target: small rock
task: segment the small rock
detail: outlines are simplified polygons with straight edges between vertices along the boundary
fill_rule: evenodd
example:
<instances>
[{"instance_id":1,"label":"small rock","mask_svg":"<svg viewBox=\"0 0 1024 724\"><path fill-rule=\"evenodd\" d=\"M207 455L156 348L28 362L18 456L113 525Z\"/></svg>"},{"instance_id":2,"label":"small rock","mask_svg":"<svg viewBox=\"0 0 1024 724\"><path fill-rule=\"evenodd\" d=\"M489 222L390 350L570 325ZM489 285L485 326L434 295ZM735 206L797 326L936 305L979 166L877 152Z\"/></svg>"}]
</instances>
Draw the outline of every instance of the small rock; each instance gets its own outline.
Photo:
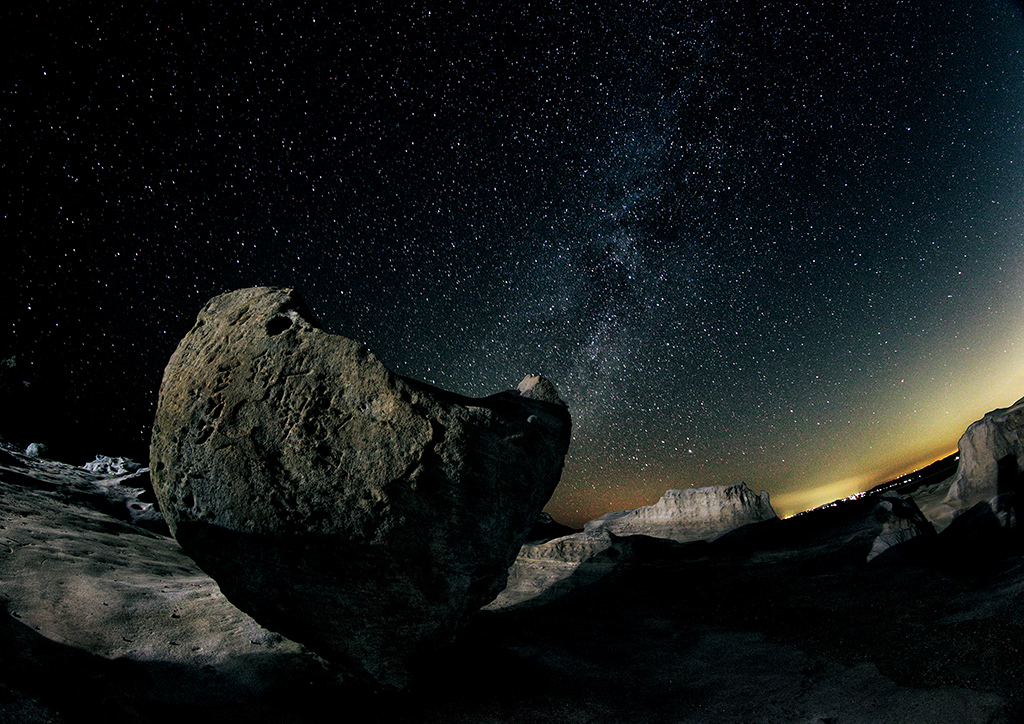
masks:
<instances>
[{"instance_id":1,"label":"small rock","mask_svg":"<svg viewBox=\"0 0 1024 724\"><path fill-rule=\"evenodd\" d=\"M544 512L538 514L532 526L529 534L526 540L531 543L544 541L569 535L580 531L557 521L548 513Z\"/></svg>"},{"instance_id":2,"label":"small rock","mask_svg":"<svg viewBox=\"0 0 1024 724\"><path fill-rule=\"evenodd\" d=\"M42 443L32 443L27 446L24 454L29 457L44 459L48 458L49 449L48 446Z\"/></svg>"},{"instance_id":3,"label":"small rock","mask_svg":"<svg viewBox=\"0 0 1024 724\"><path fill-rule=\"evenodd\" d=\"M989 503L992 510L1003 529L1015 531L1019 529L1019 517L1022 506L1022 494L1017 491L1009 491L996 496Z\"/></svg>"}]
</instances>

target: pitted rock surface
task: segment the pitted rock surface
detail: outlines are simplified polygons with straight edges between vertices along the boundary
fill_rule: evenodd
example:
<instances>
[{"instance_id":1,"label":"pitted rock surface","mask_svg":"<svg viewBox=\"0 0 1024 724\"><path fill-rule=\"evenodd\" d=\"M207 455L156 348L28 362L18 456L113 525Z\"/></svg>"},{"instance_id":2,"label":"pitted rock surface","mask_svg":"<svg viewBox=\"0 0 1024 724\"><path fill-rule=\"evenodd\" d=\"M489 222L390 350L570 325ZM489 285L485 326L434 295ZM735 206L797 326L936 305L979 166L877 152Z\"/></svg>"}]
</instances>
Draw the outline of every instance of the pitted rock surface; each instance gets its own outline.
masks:
<instances>
[{"instance_id":1,"label":"pitted rock surface","mask_svg":"<svg viewBox=\"0 0 1024 724\"><path fill-rule=\"evenodd\" d=\"M389 686L403 687L425 656L448 641L467 618L502 591L508 570L536 517L556 487L570 439L569 412L549 380L528 375L516 390L472 400L392 373L360 343L322 331L295 291L254 287L211 299L170 359L163 377L151 444L151 474L161 508L180 546L218 582L228 599L264 625L302 643L354 675Z\"/></svg>"}]
</instances>

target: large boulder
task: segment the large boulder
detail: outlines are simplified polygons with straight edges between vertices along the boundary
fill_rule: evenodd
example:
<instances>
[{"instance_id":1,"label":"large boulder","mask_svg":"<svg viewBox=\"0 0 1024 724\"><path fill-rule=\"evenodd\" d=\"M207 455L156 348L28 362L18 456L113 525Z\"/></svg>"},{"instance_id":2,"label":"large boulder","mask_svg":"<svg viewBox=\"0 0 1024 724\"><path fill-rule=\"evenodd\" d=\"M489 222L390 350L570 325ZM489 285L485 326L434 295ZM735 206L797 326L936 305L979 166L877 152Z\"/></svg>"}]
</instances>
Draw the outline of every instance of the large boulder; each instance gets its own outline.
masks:
<instances>
[{"instance_id":1,"label":"large boulder","mask_svg":"<svg viewBox=\"0 0 1024 724\"><path fill-rule=\"evenodd\" d=\"M527 376L516 390L472 400L392 373L360 343L322 331L298 295L289 289L255 288L220 295L209 302L168 362L161 387L151 444L152 480L163 512L180 546L218 582L227 598L264 625L302 643L353 675L388 686L403 687L416 667L434 648L447 642L468 617L502 591L508 570L537 516L557 485L570 437L570 416L550 381Z\"/></svg>"},{"instance_id":2,"label":"large boulder","mask_svg":"<svg viewBox=\"0 0 1024 724\"><path fill-rule=\"evenodd\" d=\"M1021 465L1024 460L1024 398L1007 408L994 410L969 426L958 442L959 464L945 501L947 505L959 511L964 511L983 501L990 501L998 496L1014 495L1021 492Z\"/></svg>"},{"instance_id":3,"label":"large boulder","mask_svg":"<svg viewBox=\"0 0 1024 724\"><path fill-rule=\"evenodd\" d=\"M772 519L777 517L770 503L767 490L757 494L743 482L733 485L667 490L661 499L655 504L631 510L612 512L585 524L585 531L605 530L618 536L642 535L673 540L682 543L700 540L711 540L740 526Z\"/></svg>"}]
</instances>

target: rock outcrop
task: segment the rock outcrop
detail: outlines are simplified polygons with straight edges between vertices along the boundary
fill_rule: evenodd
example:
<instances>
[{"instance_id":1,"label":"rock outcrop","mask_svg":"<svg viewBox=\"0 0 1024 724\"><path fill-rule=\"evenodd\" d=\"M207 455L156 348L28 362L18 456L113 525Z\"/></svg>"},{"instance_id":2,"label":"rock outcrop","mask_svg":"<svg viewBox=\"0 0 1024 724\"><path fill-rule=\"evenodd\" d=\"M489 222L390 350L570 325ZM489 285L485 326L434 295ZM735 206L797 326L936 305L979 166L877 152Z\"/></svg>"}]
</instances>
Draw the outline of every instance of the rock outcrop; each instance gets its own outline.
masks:
<instances>
[{"instance_id":1,"label":"rock outcrop","mask_svg":"<svg viewBox=\"0 0 1024 724\"><path fill-rule=\"evenodd\" d=\"M992 411L968 427L958 444L959 460L957 471L945 500L946 504L960 511L966 510L983 501L990 501L999 496L1014 496L1022 491L1021 467L1024 462L1024 398L1007 408Z\"/></svg>"},{"instance_id":2,"label":"rock outcrop","mask_svg":"<svg viewBox=\"0 0 1024 724\"><path fill-rule=\"evenodd\" d=\"M298 295L287 289L257 287L211 299L169 361L162 383L151 445L151 474L162 511L181 547L218 582L227 598L262 624L304 644L354 676L396 687L404 686L419 663L504 586L509 566L559 479L570 436L570 415L550 381L528 376L517 389L481 399L466 398L392 373L360 343L321 331Z\"/></svg>"},{"instance_id":3,"label":"rock outcrop","mask_svg":"<svg viewBox=\"0 0 1024 724\"><path fill-rule=\"evenodd\" d=\"M744 483L725 486L668 490L657 503L632 510L612 512L586 524L585 531L605 530L618 536L641 535L668 539L683 543L699 540L710 540L741 526L777 517L770 503L767 491L756 494Z\"/></svg>"},{"instance_id":4,"label":"rock outcrop","mask_svg":"<svg viewBox=\"0 0 1024 724\"><path fill-rule=\"evenodd\" d=\"M49 454L49 447L43 443L30 443L27 447L24 454L29 457L35 458L46 459Z\"/></svg>"},{"instance_id":5,"label":"rock outcrop","mask_svg":"<svg viewBox=\"0 0 1024 724\"><path fill-rule=\"evenodd\" d=\"M97 455L94 460L85 464L84 469L95 472L111 475L129 475L139 471L143 466L139 463L124 457L114 457Z\"/></svg>"},{"instance_id":6,"label":"rock outcrop","mask_svg":"<svg viewBox=\"0 0 1024 724\"><path fill-rule=\"evenodd\" d=\"M934 536L936 532L935 528L926 518L910 496L904 496L894 491L883 493L874 513L876 520L882 524L882 529L874 541L867 557L869 563L887 550L920 536Z\"/></svg>"},{"instance_id":7,"label":"rock outcrop","mask_svg":"<svg viewBox=\"0 0 1024 724\"><path fill-rule=\"evenodd\" d=\"M581 532L545 541L524 543L509 573L507 585L495 600L485 607L489 610L500 610L527 603L535 605L602 578L613 570L628 552L628 545L603 530Z\"/></svg>"}]
</instances>

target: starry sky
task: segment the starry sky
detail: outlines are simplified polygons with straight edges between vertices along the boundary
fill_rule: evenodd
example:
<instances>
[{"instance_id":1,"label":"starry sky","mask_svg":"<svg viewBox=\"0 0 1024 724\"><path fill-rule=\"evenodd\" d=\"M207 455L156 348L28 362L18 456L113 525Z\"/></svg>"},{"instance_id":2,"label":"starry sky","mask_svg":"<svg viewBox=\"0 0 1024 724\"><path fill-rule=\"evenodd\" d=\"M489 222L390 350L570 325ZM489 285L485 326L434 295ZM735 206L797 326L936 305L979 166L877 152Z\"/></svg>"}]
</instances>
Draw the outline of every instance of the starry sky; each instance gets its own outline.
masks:
<instances>
[{"instance_id":1,"label":"starry sky","mask_svg":"<svg viewBox=\"0 0 1024 724\"><path fill-rule=\"evenodd\" d=\"M841 498L950 453L969 422L1024 395L1024 11L1012 0L502 2L324 3L106 2L79 0L4 11L0 109L3 229L9 270L0 354L29 386L2 424L9 439L40 438L77 455L128 454L144 460L162 367L210 296L245 286L278 285L299 289L328 330L361 340L396 372L474 397L514 387L526 372L549 376L571 408L575 433L561 484L547 510L574 525L609 511L653 503L666 489L738 482L769 491L780 515Z\"/></svg>"}]
</instances>

